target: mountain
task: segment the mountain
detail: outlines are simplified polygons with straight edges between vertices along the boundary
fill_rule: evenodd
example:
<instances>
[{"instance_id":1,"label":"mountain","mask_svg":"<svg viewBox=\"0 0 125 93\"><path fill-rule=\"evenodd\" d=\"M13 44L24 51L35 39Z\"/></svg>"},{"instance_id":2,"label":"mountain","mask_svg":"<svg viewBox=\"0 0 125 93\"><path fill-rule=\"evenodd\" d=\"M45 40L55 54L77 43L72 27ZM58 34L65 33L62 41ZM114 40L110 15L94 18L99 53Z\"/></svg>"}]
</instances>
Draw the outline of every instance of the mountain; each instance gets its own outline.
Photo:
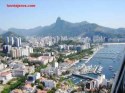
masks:
<instances>
[{"instance_id":1,"label":"mountain","mask_svg":"<svg viewBox=\"0 0 125 93\"><path fill-rule=\"evenodd\" d=\"M62 18L58 17L55 23L49 26L44 27L40 30L38 35L41 36L45 36L49 35L54 36L87 36L92 37L94 35L99 35L109 37L124 37L125 33L125 29L122 28L116 29L105 27L99 25L94 23L89 23L85 21L77 23L71 23L61 19Z\"/></svg>"},{"instance_id":2,"label":"mountain","mask_svg":"<svg viewBox=\"0 0 125 93\"><path fill-rule=\"evenodd\" d=\"M36 36L37 34L42 28L43 27L39 26L31 29L23 29L11 28L7 30L10 31L23 36Z\"/></svg>"},{"instance_id":3,"label":"mountain","mask_svg":"<svg viewBox=\"0 0 125 93\"><path fill-rule=\"evenodd\" d=\"M8 30L23 36L49 36L47 35L52 36L87 36L92 37L94 35L99 35L109 37L125 37L125 28L120 28L116 29L102 26L99 25L94 23L90 23L85 21L77 23L74 23L68 22L64 20L63 20L59 17L58 17L55 23L51 24L52 25L42 27L40 26L35 28L29 29L20 29L12 28Z\"/></svg>"},{"instance_id":4,"label":"mountain","mask_svg":"<svg viewBox=\"0 0 125 93\"><path fill-rule=\"evenodd\" d=\"M9 31L7 32L6 32L1 35L4 40L6 37L21 37L22 39L22 41L26 41L24 37L24 36L19 35L16 33Z\"/></svg>"},{"instance_id":5,"label":"mountain","mask_svg":"<svg viewBox=\"0 0 125 93\"><path fill-rule=\"evenodd\" d=\"M12 37L10 36L14 37L12 36L19 37L19 35L13 32L9 31L2 34L3 39L5 37Z\"/></svg>"}]
</instances>

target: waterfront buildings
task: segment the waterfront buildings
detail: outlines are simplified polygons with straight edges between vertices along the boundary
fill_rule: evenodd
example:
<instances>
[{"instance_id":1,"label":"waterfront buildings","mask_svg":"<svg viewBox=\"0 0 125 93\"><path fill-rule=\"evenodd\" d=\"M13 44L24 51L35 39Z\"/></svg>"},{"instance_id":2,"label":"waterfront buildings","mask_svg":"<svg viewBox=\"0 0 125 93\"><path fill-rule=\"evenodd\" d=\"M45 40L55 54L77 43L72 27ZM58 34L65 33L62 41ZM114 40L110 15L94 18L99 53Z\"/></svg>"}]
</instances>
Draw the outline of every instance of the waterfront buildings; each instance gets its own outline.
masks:
<instances>
[{"instance_id":1,"label":"waterfront buildings","mask_svg":"<svg viewBox=\"0 0 125 93\"><path fill-rule=\"evenodd\" d=\"M101 75L96 78L97 79L87 80L85 82L85 90L88 91L98 88L100 87L98 86L107 86L108 82L106 78L105 79L105 75Z\"/></svg>"},{"instance_id":2,"label":"waterfront buildings","mask_svg":"<svg viewBox=\"0 0 125 93\"><path fill-rule=\"evenodd\" d=\"M96 35L97 36L93 36L93 43L101 43L105 42L105 37Z\"/></svg>"},{"instance_id":3,"label":"waterfront buildings","mask_svg":"<svg viewBox=\"0 0 125 93\"><path fill-rule=\"evenodd\" d=\"M78 52L84 50L84 49L88 49L92 47L91 46L90 43L85 43L81 45L70 45L62 44L64 45L59 45L59 50L63 51L67 51L71 50L78 51Z\"/></svg>"},{"instance_id":4,"label":"waterfront buildings","mask_svg":"<svg viewBox=\"0 0 125 93\"><path fill-rule=\"evenodd\" d=\"M48 66L48 67L44 69L40 69L42 70L40 71L42 75L54 75L59 76L64 72L65 73L72 65L73 67L73 63L71 62L64 62L59 64L58 62L53 62L52 66ZM75 62L74 61L74 63L75 63Z\"/></svg>"},{"instance_id":5,"label":"waterfront buildings","mask_svg":"<svg viewBox=\"0 0 125 93\"><path fill-rule=\"evenodd\" d=\"M41 56L34 58L36 57L26 57L30 55L30 53L33 53L33 49L32 47L36 47L35 44L36 42L34 42L33 46L31 47L27 46L24 45L20 47L21 44L19 39L15 38L17 39L16 45L17 47L12 46L13 42L14 39L12 39L11 45L5 45L5 47L8 46L11 46L10 52L10 56L14 58L22 57L21 60L22 62L24 58L27 58L29 60L25 63L21 62L23 64L19 64L13 61L9 63L8 59L7 61L7 65L8 63L11 73L11 77L13 76L14 78L18 77L25 76L26 73L29 73L28 77L27 75L27 80L24 82L22 83L25 83L25 86L23 86L24 93L29 92L34 92L34 89L36 92L37 86L35 89L33 85L37 85L35 81L38 79L39 81L40 79L40 85L41 84L45 84L45 89L50 89L56 86L56 82L57 84L63 77L64 79L61 83L65 82L67 83L63 85L68 87L70 89L64 90L66 89L62 89L62 91L59 91L59 93L70 93L66 91L71 91L73 90L69 83L69 85L68 85L67 78L73 74L71 73L77 74L77 71L79 74L94 73L95 73L97 69L96 68L98 67L97 64L102 65L106 64L107 61L109 64L109 60L104 61L100 59L101 60L96 60L90 64L89 63L91 62L85 63L88 61L80 63L78 59L78 61L72 60L67 59L69 58L64 58L64 62L58 63L55 59L57 58L62 54L66 56L71 54L76 53L85 49L91 48L90 47L90 43L89 38L81 39L82 43L83 44L69 45L64 44L57 46L59 45L54 46L54 49L52 45L58 42L56 41L63 40L67 40L68 38L61 38L46 37L43 41L40 37L39 40L37 37L37 41L38 46L43 44L44 47L41 47L47 49L42 53L38 51ZM88 90L92 90L98 88L99 88L100 85L108 86L107 81L107 80L104 75L102 75L98 77L97 78L84 80L83 78L80 80L79 80L73 77L70 77L75 81L73 81L74 83L72 84L76 85L80 82L85 82L85 88L88 92ZM42 65L47 65L47 67L43 69L44 68L38 68L41 69L40 72L41 73L35 73L35 69L37 69L37 67L42 67ZM48 49L52 49L58 52L53 52L55 53L53 56L51 52L45 51ZM45 79L41 80L40 74L42 74L42 77L45 77L49 79ZM4 79L6 82L6 79L1 75L1 81L2 83ZM105 54L107 55L113 50L109 49L111 50L108 49L108 53L104 53L105 56ZM114 58L118 58L113 55L119 54L118 53L118 52L116 53L112 53ZM1 70L4 69L1 67L4 67L3 64L0 64ZM95 64L91 65L91 64L97 62L95 67ZM103 53L98 54L101 56ZM117 63L118 62L114 62L113 64ZM8 51L8 47L7 50L8 54L9 53ZM58 50L59 47L61 51ZM49 42L46 40L50 40ZM97 58L99 59L99 55ZM30 46L29 42L27 45L29 44ZM108 72L107 69L106 72ZM43 83L41 83L41 82L45 82ZM58 93L58 91L57 92L54 93ZM32 43L30 40L29 41ZM5 50L6 52L6 47ZM53 78L54 75L54 80ZM44 40L44 44L43 42ZM31 61L31 65L30 63ZM77 64L77 68L76 66Z\"/></svg>"}]
</instances>

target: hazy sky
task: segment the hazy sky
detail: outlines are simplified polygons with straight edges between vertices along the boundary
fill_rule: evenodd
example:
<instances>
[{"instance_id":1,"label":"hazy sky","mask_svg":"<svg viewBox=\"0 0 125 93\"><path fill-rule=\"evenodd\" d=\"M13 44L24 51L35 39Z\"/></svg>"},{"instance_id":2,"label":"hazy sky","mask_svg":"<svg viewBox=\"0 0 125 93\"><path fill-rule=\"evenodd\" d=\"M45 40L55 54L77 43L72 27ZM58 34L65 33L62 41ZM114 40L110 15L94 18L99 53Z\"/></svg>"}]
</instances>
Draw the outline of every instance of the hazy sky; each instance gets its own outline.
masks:
<instances>
[{"instance_id":1,"label":"hazy sky","mask_svg":"<svg viewBox=\"0 0 125 93\"><path fill-rule=\"evenodd\" d=\"M72 22L76 22L87 21L92 23L96 23L104 26L117 28L120 27L125 27L125 0L0 0L0 28L4 29L5 30L9 28L15 27L16 28L33 28L37 26L42 26L49 25L54 22L55 22L57 17L59 16L63 19ZM8 8L7 9L6 4L34 4L37 6L34 8Z\"/></svg>"}]
</instances>

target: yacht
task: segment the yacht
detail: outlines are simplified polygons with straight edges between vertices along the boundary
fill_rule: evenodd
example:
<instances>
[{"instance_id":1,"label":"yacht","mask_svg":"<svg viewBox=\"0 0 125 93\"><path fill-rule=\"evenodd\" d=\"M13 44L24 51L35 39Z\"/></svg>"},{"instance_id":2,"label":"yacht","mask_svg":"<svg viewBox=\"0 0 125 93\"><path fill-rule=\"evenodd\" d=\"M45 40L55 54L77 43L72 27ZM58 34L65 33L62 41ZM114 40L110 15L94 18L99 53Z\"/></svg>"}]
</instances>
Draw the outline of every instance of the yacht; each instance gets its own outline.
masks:
<instances>
[{"instance_id":1,"label":"yacht","mask_svg":"<svg viewBox=\"0 0 125 93\"><path fill-rule=\"evenodd\" d=\"M101 66L99 66L97 72L98 73L100 74L102 71L103 67Z\"/></svg>"},{"instance_id":2,"label":"yacht","mask_svg":"<svg viewBox=\"0 0 125 93\"><path fill-rule=\"evenodd\" d=\"M114 68L111 66L109 66L109 69L112 70Z\"/></svg>"}]
</instances>

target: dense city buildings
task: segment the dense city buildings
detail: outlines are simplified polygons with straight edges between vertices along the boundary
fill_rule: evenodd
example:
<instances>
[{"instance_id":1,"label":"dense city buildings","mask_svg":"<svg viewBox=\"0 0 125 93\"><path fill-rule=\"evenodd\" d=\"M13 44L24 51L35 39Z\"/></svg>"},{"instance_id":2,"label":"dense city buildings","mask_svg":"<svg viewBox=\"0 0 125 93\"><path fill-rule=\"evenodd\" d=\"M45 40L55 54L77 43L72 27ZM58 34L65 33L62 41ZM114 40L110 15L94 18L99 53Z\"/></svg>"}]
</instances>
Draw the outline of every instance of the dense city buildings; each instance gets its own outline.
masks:
<instances>
[{"instance_id":1,"label":"dense city buildings","mask_svg":"<svg viewBox=\"0 0 125 93\"><path fill-rule=\"evenodd\" d=\"M5 45L9 45L17 47L20 47L21 45L21 37L6 37L5 40Z\"/></svg>"},{"instance_id":2,"label":"dense city buildings","mask_svg":"<svg viewBox=\"0 0 125 93\"><path fill-rule=\"evenodd\" d=\"M113 39L97 35L92 37L75 37L60 36L32 37L28 37L26 38L26 42L22 42L22 41L21 37L6 37L5 42L4 42L2 47L3 49L3 53L5 53L5 56L1 59L0 66L0 83L8 85L11 90L8 90L9 92L14 93L47 93L50 91L54 91L51 93L72 93L73 91L82 92L84 93L94 91L92 92L105 91L110 91L114 78L117 75L114 71L112 66L109 66L110 73L113 73L112 77L106 73L105 72L106 68L102 62L104 61L102 59L98 59L104 57L103 59L107 61L107 57L109 57L108 59L114 59L109 56L105 57L102 52L110 50L111 54L115 54L106 43L110 41L115 42L117 42L117 39ZM14 86L10 84L14 81L15 87L11 89L11 86ZM90 62L94 60L97 60L92 63ZM2 91L6 91L5 87ZM125 39L119 39L119 41L120 41ZM95 65L94 62L98 62ZM117 59L117 57L119 56L115 55ZM122 48L117 48L120 49L124 49ZM110 76L110 78L106 77ZM20 85L16 85L17 83ZM109 52L107 55L110 54Z\"/></svg>"},{"instance_id":3,"label":"dense city buildings","mask_svg":"<svg viewBox=\"0 0 125 93\"><path fill-rule=\"evenodd\" d=\"M10 51L10 56L14 58L20 58L18 57L29 56L32 52L33 54L33 48L32 48L28 46L24 47L12 47Z\"/></svg>"},{"instance_id":4,"label":"dense city buildings","mask_svg":"<svg viewBox=\"0 0 125 93\"><path fill-rule=\"evenodd\" d=\"M25 56L29 56L32 52L33 54L33 48L32 48L28 46L22 46L22 44L21 37L6 37L5 42L5 44L3 46L3 52L10 55L12 58L17 58Z\"/></svg>"}]
</instances>

